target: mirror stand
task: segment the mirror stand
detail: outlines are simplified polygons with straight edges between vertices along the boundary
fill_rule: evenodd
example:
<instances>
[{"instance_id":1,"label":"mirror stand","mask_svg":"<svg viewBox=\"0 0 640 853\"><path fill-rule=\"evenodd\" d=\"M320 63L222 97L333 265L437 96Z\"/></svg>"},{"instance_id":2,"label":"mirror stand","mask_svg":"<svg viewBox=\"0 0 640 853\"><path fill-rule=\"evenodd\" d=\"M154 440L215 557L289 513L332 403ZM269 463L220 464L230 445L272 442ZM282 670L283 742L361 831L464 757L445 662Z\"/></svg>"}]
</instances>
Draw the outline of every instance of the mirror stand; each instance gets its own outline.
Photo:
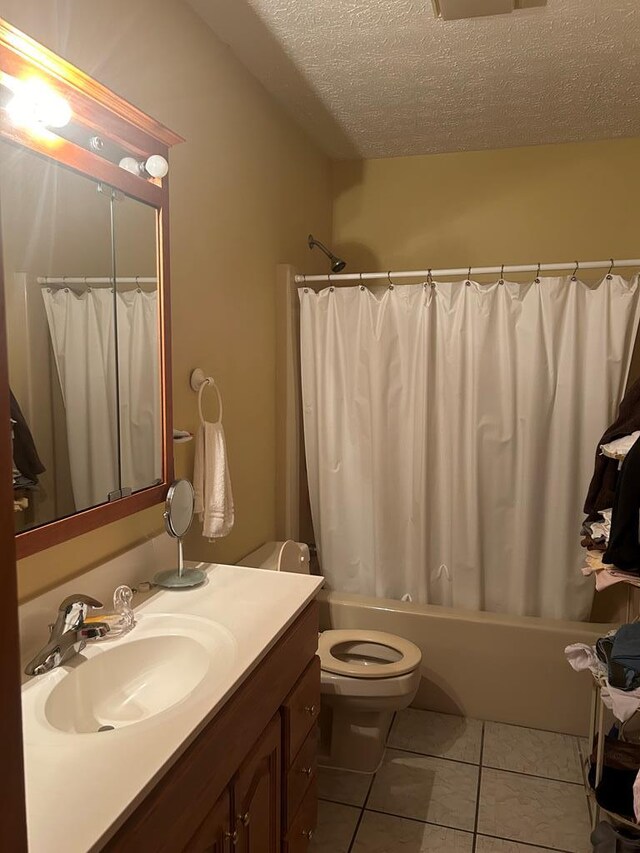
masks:
<instances>
[{"instance_id":1,"label":"mirror stand","mask_svg":"<svg viewBox=\"0 0 640 853\"><path fill-rule=\"evenodd\" d=\"M186 479L177 480L170 486L166 500L164 516L166 529L170 536L177 539L178 545L178 568L165 570L157 573L153 580L154 585L167 589L187 589L201 585L206 579L206 575L202 570L184 566L183 545L183 539L191 525L194 513L194 492L192 484Z\"/></svg>"}]
</instances>

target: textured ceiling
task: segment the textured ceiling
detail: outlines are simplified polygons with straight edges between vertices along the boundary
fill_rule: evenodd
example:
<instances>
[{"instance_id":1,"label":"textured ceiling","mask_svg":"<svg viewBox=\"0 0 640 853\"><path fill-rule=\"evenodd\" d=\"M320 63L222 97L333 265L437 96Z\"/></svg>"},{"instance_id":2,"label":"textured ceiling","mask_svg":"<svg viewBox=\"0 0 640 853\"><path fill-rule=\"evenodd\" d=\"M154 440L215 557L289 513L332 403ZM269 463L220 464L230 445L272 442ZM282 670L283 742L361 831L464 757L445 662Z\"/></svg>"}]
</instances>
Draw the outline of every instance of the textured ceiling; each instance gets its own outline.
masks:
<instances>
[{"instance_id":1,"label":"textured ceiling","mask_svg":"<svg viewBox=\"0 0 640 853\"><path fill-rule=\"evenodd\" d=\"M505 15L447 22L434 18L431 0L186 0L331 156L372 158L640 135L640 0L552 0Z\"/></svg>"}]
</instances>

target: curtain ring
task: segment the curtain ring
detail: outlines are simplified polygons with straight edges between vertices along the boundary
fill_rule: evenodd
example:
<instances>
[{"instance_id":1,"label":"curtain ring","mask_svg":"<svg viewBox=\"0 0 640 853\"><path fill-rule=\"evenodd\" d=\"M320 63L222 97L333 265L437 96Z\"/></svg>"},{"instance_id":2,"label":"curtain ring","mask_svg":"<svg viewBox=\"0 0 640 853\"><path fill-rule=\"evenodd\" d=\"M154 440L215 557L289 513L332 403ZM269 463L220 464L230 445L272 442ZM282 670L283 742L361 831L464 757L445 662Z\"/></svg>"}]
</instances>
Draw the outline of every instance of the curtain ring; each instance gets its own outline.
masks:
<instances>
[{"instance_id":1,"label":"curtain ring","mask_svg":"<svg viewBox=\"0 0 640 853\"><path fill-rule=\"evenodd\" d=\"M334 292L335 289L333 285L332 287L331 280L331 275L329 272L328 276L328 280L330 285L330 292Z\"/></svg>"},{"instance_id":2,"label":"curtain ring","mask_svg":"<svg viewBox=\"0 0 640 853\"><path fill-rule=\"evenodd\" d=\"M577 273L579 270L579 261L576 261L576 265L575 268L571 277L571 281L577 281Z\"/></svg>"},{"instance_id":3,"label":"curtain ring","mask_svg":"<svg viewBox=\"0 0 640 853\"><path fill-rule=\"evenodd\" d=\"M387 275L388 277L389 285L389 289L392 290L394 289L394 284L391 278L391 271L389 271Z\"/></svg>"},{"instance_id":4,"label":"curtain ring","mask_svg":"<svg viewBox=\"0 0 640 853\"><path fill-rule=\"evenodd\" d=\"M361 273L359 273L360 283L360 289L361 291L365 291L366 288L365 287L363 284L363 274Z\"/></svg>"},{"instance_id":5,"label":"curtain ring","mask_svg":"<svg viewBox=\"0 0 640 853\"><path fill-rule=\"evenodd\" d=\"M537 270L536 274L535 283L540 283L540 275L541 263L539 262L537 266Z\"/></svg>"},{"instance_id":6,"label":"curtain ring","mask_svg":"<svg viewBox=\"0 0 640 853\"><path fill-rule=\"evenodd\" d=\"M612 280L613 276L612 275L612 271L614 267L615 263L614 262L614 258L610 259L611 263L610 267L606 276L607 281L608 280Z\"/></svg>"},{"instance_id":7,"label":"curtain ring","mask_svg":"<svg viewBox=\"0 0 640 853\"><path fill-rule=\"evenodd\" d=\"M504 264L502 264L501 267L499 284L504 284Z\"/></svg>"},{"instance_id":8,"label":"curtain ring","mask_svg":"<svg viewBox=\"0 0 640 853\"><path fill-rule=\"evenodd\" d=\"M471 271L472 267L470 266L468 269L468 276L466 282L465 281L466 286L470 286L471 282Z\"/></svg>"},{"instance_id":9,"label":"curtain ring","mask_svg":"<svg viewBox=\"0 0 640 853\"><path fill-rule=\"evenodd\" d=\"M431 268L428 269L427 280L427 282L430 286L433 282Z\"/></svg>"}]
</instances>

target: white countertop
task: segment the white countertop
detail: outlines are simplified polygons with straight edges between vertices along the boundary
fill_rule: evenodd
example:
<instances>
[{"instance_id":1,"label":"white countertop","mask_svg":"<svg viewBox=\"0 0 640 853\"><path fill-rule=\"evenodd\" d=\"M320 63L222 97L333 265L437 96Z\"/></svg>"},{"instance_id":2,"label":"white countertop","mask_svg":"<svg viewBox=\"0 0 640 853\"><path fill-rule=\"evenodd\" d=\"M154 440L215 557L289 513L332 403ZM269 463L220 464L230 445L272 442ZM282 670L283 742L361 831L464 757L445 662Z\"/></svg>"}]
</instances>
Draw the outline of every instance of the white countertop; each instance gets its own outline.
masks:
<instances>
[{"instance_id":1,"label":"white countertop","mask_svg":"<svg viewBox=\"0 0 640 853\"><path fill-rule=\"evenodd\" d=\"M158 591L135 610L141 626L156 614L175 614L199 617L223 626L233 650L231 663L214 674L216 678L207 682L207 689L194 692L187 701L174 705L146 722L103 733L70 734L51 727L42 713L43 704L53 685L65 677L65 666L29 680L22 688L27 812L30 853L86 853L100 848L122 824L156 782L237 689L316 594L324 581L319 577L222 565L202 566L207 572L207 583L191 591ZM82 655L92 657L118 644L136 640L136 627L126 637L89 645Z\"/></svg>"}]
</instances>

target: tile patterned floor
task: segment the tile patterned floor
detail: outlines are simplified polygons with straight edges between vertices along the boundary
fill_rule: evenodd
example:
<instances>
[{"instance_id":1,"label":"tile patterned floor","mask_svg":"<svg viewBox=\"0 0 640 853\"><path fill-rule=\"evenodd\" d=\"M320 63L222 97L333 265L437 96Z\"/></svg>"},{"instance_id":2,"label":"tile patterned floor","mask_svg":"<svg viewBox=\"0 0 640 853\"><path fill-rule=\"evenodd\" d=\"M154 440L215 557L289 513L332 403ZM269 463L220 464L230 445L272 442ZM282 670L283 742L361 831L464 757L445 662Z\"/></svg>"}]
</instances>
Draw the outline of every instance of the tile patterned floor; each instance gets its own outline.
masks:
<instances>
[{"instance_id":1,"label":"tile patterned floor","mask_svg":"<svg viewBox=\"0 0 640 853\"><path fill-rule=\"evenodd\" d=\"M310 853L546 853L591 853L588 805L583 787L580 759L581 739L570 736L407 708L397 715L388 738L384 761L375 776L323 769L319 772L319 825Z\"/></svg>"}]
</instances>

